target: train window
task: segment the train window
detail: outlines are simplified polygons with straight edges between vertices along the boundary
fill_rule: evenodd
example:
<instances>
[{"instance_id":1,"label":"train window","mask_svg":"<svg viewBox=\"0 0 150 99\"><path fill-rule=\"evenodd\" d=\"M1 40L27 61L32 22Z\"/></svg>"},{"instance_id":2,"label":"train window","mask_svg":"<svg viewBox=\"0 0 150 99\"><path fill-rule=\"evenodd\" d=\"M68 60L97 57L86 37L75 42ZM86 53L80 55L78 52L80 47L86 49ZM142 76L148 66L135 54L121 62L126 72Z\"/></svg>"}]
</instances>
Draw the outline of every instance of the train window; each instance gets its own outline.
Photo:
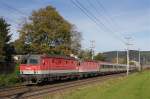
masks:
<instances>
[{"instance_id":1,"label":"train window","mask_svg":"<svg viewBox=\"0 0 150 99\"><path fill-rule=\"evenodd\" d=\"M107 69L108 68L111 66L107 65Z\"/></svg>"},{"instance_id":2,"label":"train window","mask_svg":"<svg viewBox=\"0 0 150 99\"><path fill-rule=\"evenodd\" d=\"M105 65L105 68L108 68L108 65Z\"/></svg>"},{"instance_id":3,"label":"train window","mask_svg":"<svg viewBox=\"0 0 150 99\"><path fill-rule=\"evenodd\" d=\"M106 65L106 68L109 68L109 65Z\"/></svg>"},{"instance_id":4,"label":"train window","mask_svg":"<svg viewBox=\"0 0 150 99\"><path fill-rule=\"evenodd\" d=\"M104 65L102 65L102 68L104 68Z\"/></svg>"},{"instance_id":5,"label":"train window","mask_svg":"<svg viewBox=\"0 0 150 99\"><path fill-rule=\"evenodd\" d=\"M107 65L107 68L110 68L110 65Z\"/></svg>"},{"instance_id":6,"label":"train window","mask_svg":"<svg viewBox=\"0 0 150 99\"><path fill-rule=\"evenodd\" d=\"M38 59L29 59L29 64L38 64Z\"/></svg>"},{"instance_id":7,"label":"train window","mask_svg":"<svg viewBox=\"0 0 150 99\"><path fill-rule=\"evenodd\" d=\"M109 65L109 68L112 68L112 65Z\"/></svg>"},{"instance_id":8,"label":"train window","mask_svg":"<svg viewBox=\"0 0 150 99\"><path fill-rule=\"evenodd\" d=\"M103 68L105 68L105 65L103 65Z\"/></svg>"}]
</instances>

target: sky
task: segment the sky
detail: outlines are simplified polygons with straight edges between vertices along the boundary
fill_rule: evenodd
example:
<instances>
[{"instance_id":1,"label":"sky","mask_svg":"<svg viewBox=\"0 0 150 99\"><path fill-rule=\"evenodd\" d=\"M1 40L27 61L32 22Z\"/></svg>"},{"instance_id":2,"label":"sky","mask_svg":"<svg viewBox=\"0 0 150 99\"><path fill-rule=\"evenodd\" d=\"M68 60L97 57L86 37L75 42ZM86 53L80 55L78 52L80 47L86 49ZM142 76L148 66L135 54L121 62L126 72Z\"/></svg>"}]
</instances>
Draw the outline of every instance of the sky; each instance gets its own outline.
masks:
<instances>
[{"instance_id":1,"label":"sky","mask_svg":"<svg viewBox=\"0 0 150 99\"><path fill-rule=\"evenodd\" d=\"M150 44L149 46L150 40L150 0L78 0L79 1L78 2L84 6L85 10L87 10L90 17L95 20L96 18L96 23L94 20L94 22L84 13L78 7L74 5L75 4L70 1L78 1L77 0L0 0L0 16L4 17L11 26L10 34L11 33L13 34L12 39L13 40L17 39L19 35L20 34L16 31L21 27L22 22L30 16L32 12L33 11L47 6L50 5L56 8L57 11L67 20L71 23L75 25L77 30L78 31L82 33L82 48L85 49L89 49L91 45L90 41L94 40L94 49L96 52L100 52L118 50L125 50L127 46L123 43L128 41L124 38L131 37L130 41L129 41L132 45L129 46L130 48L131 49L150 50Z\"/></svg>"}]
</instances>

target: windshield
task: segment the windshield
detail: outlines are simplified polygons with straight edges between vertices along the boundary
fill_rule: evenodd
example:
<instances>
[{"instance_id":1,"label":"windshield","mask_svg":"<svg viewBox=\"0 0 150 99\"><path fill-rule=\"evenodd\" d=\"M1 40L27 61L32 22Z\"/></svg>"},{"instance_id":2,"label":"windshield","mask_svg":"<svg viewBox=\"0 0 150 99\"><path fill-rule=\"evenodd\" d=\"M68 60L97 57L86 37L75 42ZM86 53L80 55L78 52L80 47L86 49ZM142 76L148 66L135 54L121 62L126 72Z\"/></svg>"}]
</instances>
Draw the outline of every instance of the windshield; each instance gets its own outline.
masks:
<instances>
[{"instance_id":1,"label":"windshield","mask_svg":"<svg viewBox=\"0 0 150 99\"><path fill-rule=\"evenodd\" d=\"M29 64L38 64L38 59L29 59L28 65Z\"/></svg>"}]
</instances>

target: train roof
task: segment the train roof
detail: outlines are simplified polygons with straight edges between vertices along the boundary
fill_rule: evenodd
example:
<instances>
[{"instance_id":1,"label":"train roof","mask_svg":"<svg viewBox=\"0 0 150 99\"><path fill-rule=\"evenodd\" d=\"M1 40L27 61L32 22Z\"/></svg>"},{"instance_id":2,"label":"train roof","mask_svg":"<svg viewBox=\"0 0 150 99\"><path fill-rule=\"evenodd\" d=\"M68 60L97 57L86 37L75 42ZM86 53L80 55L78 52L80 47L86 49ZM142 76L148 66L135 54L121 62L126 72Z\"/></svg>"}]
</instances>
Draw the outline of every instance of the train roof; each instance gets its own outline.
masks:
<instances>
[{"instance_id":1,"label":"train roof","mask_svg":"<svg viewBox=\"0 0 150 99\"><path fill-rule=\"evenodd\" d=\"M44 55L38 54L29 54L25 56L28 57L38 57L47 58L51 58L64 59L73 60L77 60L73 57L65 56L60 55L62 56L58 55L50 55L42 54Z\"/></svg>"},{"instance_id":2,"label":"train roof","mask_svg":"<svg viewBox=\"0 0 150 99\"><path fill-rule=\"evenodd\" d=\"M127 66L127 64L119 64L115 63L105 62L100 61L100 64L103 65L109 65L122 66Z\"/></svg>"},{"instance_id":3,"label":"train roof","mask_svg":"<svg viewBox=\"0 0 150 99\"><path fill-rule=\"evenodd\" d=\"M93 60L82 60L85 62L97 62L99 61Z\"/></svg>"},{"instance_id":4,"label":"train roof","mask_svg":"<svg viewBox=\"0 0 150 99\"><path fill-rule=\"evenodd\" d=\"M64 59L77 60L73 57L65 56L51 55L45 55L47 56L43 55L41 56L47 58L53 58Z\"/></svg>"}]
</instances>

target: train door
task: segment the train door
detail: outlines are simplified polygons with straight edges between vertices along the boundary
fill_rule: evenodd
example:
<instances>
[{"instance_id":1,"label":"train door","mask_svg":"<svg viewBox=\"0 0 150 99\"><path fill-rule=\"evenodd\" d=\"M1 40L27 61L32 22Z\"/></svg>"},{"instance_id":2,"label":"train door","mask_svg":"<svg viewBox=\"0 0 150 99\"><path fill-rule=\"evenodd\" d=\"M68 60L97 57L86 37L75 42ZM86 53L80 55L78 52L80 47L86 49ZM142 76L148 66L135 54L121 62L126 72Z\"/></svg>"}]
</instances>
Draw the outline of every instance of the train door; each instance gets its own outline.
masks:
<instances>
[{"instance_id":1,"label":"train door","mask_svg":"<svg viewBox=\"0 0 150 99\"><path fill-rule=\"evenodd\" d=\"M50 67L49 64L50 66L49 62L49 58L43 58L42 61L42 68L41 69L43 74L49 74L50 73L50 69L48 68Z\"/></svg>"}]
</instances>

